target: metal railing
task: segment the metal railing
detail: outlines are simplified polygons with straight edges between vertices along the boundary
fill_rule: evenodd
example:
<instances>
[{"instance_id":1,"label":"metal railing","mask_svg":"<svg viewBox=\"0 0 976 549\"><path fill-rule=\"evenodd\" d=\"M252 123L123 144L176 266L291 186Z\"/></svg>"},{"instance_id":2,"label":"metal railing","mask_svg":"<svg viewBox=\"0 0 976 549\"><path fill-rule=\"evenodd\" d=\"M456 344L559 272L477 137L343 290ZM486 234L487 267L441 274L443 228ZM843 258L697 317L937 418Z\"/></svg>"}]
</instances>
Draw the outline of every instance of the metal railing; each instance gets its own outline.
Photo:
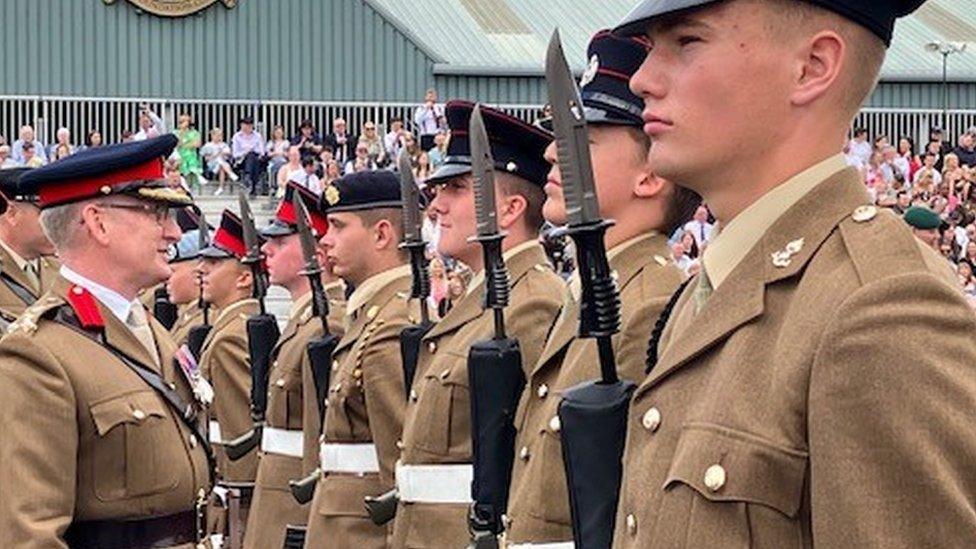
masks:
<instances>
[{"instance_id":1,"label":"metal railing","mask_svg":"<svg viewBox=\"0 0 976 549\"><path fill-rule=\"evenodd\" d=\"M204 134L215 126L223 128L228 139L236 129L238 120L245 115L255 119L257 130L268 136L275 125L282 125L287 137L295 134L302 120L311 119L320 133L331 132L333 119L341 117L346 120L350 132L359 134L365 121L373 121L382 132L387 128L391 117L400 116L410 129L416 103L320 102L220 100L181 100L150 98L103 98L28 96L0 96L0 133L11 142L16 139L21 126L27 124L34 126L38 139L47 144L53 144L57 128L66 127L71 131L73 144L82 144L89 130L98 130L106 143L119 142L124 131L137 131L139 106L146 102L172 129L179 114L187 113L192 116L198 129ZM943 111L936 109L897 109L867 108L860 113L851 127L865 127L871 136L887 135L892 142L903 135L913 137L919 151L926 143L930 126L942 126ZM947 115L945 134L952 141L965 130L976 125L976 110L950 110ZM541 105L495 105L499 108L531 123L541 115Z\"/></svg>"},{"instance_id":2,"label":"metal railing","mask_svg":"<svg viewBox=\"0 0 976 549\"><path fill-rule=\"evenodd\" d=\"M92 130L101 132L105 143L119 142L124 131L137 132L140 105L146 104L163 119L169 129L173 129L178 116L184 113L191 115L199 131L203 134L216 127L223 128L227 141L238 127L238 120L246 115L252 117L259 132L269 137L273 126L282 125L287 138L295 134L304 119L311 119L321 134L332 131L333 119L344 118L351 133L359 134L366 121L372 121L384 132L393 116L403 118L407 128L413 128L412 117L418 103L362 102L238 101L234 100L176 100L152 98L104 98L0 96L0 133L10 142L16 139L22 125L34 126L36 137L46 144L54 143L57 128L65 127L70 130L73 144L83 144L87 133ZM499 108L530 123L541 115L541 105L494 105Z\"/></svg>"}]
</instances>

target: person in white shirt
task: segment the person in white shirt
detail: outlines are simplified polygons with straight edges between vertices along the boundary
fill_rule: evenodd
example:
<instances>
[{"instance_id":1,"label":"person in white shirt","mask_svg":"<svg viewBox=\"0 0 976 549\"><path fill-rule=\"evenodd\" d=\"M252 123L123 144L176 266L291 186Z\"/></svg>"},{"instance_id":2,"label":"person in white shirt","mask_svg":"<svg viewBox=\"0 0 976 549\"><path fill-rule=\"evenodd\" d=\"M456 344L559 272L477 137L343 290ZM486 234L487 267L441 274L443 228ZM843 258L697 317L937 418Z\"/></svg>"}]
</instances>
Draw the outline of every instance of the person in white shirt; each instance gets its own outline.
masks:
<instances>
[{"instance_id":1,"label":"person in white shirt","mask_svg":"<svg viewBox=\"0 0 976 549\"><path fill-rule=\"evenodd\" d=\"M428 150L434 146L434 137L439 129L438 120L444 116L444 106L437 104L438 95L436 90L432 88L426 91L424 104L419 106L415 110L413 120L416 131L419 137L422 150Z\"/></svg>"},{"instance_id":2,"label":"person in white shirt","mask_svg":"<svg viewBox=\"0 0 976 549\"><path fill-rule=\"evenodd\" d=\"M140 141L168 133L164 121L152 111L147 104L142 104L139 119L139 130L129 138L132 141Z\"/></svg>"},{"instance_id":3,"label":"person in white shirt","mask_svg":"<svg viewBox=\"0 0 976 549\"><path fill-rule=\"evenodd\" d=\"M29 143L33 145L35 155L40 158L42 164L47 164L47 157L45 152L45 148L42 142L36 139L34 129L29 125L25 125L20 128L19 137L12 145L11 152L11 156L18 166L25 165L25 161L23 151L24 145Z\"/></svg>"},{"instance_id":4,"label":"person in white shirt","mask_svg":"<svg viewBox=\"0 0 976 549\"><path fill-rule=\"evenodd\" d=\"M866 166L868 163L873 152L873 145L867 141L868 131L863 128L859 128L854 131L853 137L848 145L849 151L849 155L858 162L858 166Z\"/></svg>"},{"instance_id":5,"label":"person in white shirt","mask_svg":"<svg viewBox=\"0 0 976 549\"><path fill-rule=\"evenodd\" d=\"M708 207L702 204L697 209L692 220L686 223L683 228L686 232L692 233L699 248L700 250L711 241L714 229L714 225L708 222L709 214Z\"/></svg>"},{"instance_id":6,"label":"person in white shirt","mask_svg":"<svg viewBox=\"0 0 976 549\"><path fill-rule=\"evenodd\" d=\"M321 182L316 174L317 168L317 164L314 158L308 157L301 161L302 168L289 174L288 180L296 183L308 189L319 196L322 192L322 187Z\"/></svg>"}]
</instances>

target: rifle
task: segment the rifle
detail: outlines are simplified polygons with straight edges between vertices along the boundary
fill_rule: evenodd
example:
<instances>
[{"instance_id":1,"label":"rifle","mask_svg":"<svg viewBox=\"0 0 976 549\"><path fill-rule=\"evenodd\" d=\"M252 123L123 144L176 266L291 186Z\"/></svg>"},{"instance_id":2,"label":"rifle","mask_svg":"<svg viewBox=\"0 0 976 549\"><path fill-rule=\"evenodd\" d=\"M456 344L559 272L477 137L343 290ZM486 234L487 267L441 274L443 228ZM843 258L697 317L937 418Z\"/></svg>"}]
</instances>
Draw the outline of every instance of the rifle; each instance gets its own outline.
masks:
<instances>
[{"instance_id":1,"label":"rifle","mask_svg":"<svg viewBox=\"0 0 976 549\"><path fill-rule=\"evenodd\" d=\"M422 239L422 221L420 209L420 191L414 179L408 152L402 151L398 159L403 207L403 241L399 247L409 250L412 276L411 298L419 300L421 315L420 323L404 328L400 334L400 350L404 379L405 395L409 397L419 357L422 340L434 325L430 318L428 300L430 294L429 263L425 253L427 243ZM396 488L378 496L366 496L364 503L372 521L379 526L385 524L394 518L399 498Z\"/></svg>"},{"instance_id":2,"label":"rifle","mask_svg":"<svg viewBox=\"0 0 976 549\"><path fill-rule=\"evenodd\" d=\"M204 299L201 276L198 272L198 307L202 310L203 316L203 321L201 325L192 327L188 333L187 340L187 345L190 351L198 361L201 355L203 345L212 328L210 324L209 315L210 304ZM202 250L209 245L209 227L207 224L204 213L200 212L198 219L198 249Z\"/></svg>"},{"instance_id":3,"label":"rifle","mask_svg":"<svg viewBox=\"0 0 976 549\"><path fill-rule=\"evenodd\" d=\"M580 549L604 549L611 545L622 472L621 462L626 431L627 407L636 384L618 378L611 338L619 330L620 318L619 291L609 269L603 236L614 221L601 219L592 170L584 108L578 89L565 59L557 29L551 39L547 53L546 72L559 165L562 176L568 223L566 231L576 244L577 264L582 289L578 337L597 339L601 378L581 383L565 391L558 407L564 464L568 485L575 546Z\"/></svg>"},{"instance_id":4,"label":"rifle","mask_svg":"<svg viewBox=\"0 0 976 549\"><path fill-rule=\"evenodd\" d=\"M225 444L225 450L229 459L233 461L239 460L260 444L265 420L271 354L280 335L276 319L266 311L265 300L267 285L263 263L264 257L260 250L261 243L255 225L254 217L244 193L240 192L238 196L240 206L244 240L247 252L241 262L251 268L253 283L253 297L259 301L259 314L251 316L246 323L252 379L251 398L251 414L254 425L250 431Z\"/></svg>"},{"instance_id":5,"label":"rifle","mask_svg":"<svg viewBox=\"0 0 976 549\"><path fill-rule=\"evenodd\" d=\"M494 333L492 339L475 343L470 349L467 362L471 397L472 453L473 461L472 504L469 510L468 524L472 537L470 548L495 548L499 546L498 536L504 528L502 518L506 510L514 453L515 433L514 418L520 395L526 382L522 366L519 342L505 334L504 309L509 303L510 286L508 272L502 257L502 241L506 235L498 230L495 199L494 164L480 107L475 105L469 127L477 223L477 235L471 239L481 244L484 258L485 288L483 307L494 312Z\"/></svg>"},{"instance_id":6,"label":"rifle","mask_svg":"<svg viewBox=\"0 0 976 549\"><path fill-rule=\"evenodd\" d=\"M308 210L302 198L296 193L294 200L298 233L301 243L305 266L300 274L307 276L310 282L312 295L312 311L314 316L320 319L323 330L323 336L309 342L306 347L306 352L309 358L318 406L323 426L325 419L327 391L330 383L332 358L334 351L340 340L336 335L331 333L328 325L329 305L321 279L322 269L316 256L316 241L308 222ZM316 470L304 479L288 481L293 497L301 504L305 504L312 499L320 471Z\"/></svg>"},{"instance_id":7,"label":"rifle","mask_svg":"<svg viewBox=\"0 0 976 549\"><path fill-rule=\"evenodd\" d=\"M163 285L154 290L153 315L168 331L172 328L176 321L178 316L178 310L176 305L170 301L167 288Z\"/></svg>"}]
</instances>

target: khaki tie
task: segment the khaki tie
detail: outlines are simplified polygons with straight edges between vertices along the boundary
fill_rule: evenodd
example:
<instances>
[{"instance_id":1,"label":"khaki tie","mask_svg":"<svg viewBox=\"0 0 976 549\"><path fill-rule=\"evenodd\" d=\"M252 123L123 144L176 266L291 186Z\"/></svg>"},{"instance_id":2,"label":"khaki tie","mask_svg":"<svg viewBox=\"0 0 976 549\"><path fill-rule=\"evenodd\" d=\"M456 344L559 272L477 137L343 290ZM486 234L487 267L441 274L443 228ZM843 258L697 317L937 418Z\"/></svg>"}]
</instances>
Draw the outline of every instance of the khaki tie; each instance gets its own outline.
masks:
<instances>
[{"instance_id":1,"label":"khaki tie","mask_svg":"<svg viewBox=\"0 0 976 549\"><path fill-rule=\"evenodd\" d=\"M126 324L140 342L146 349L156 365L159 366L159 359L155 341L152 331L147 320L146 313L141 304L132 304Z\"/></svg>"},{"instance_id":2,"label":"khaki tie","mask_svg":"<svg viewBox=\"0 0 976 549\"><path fill-rule=\"evenodd\" d=\"M704 268L704 264L702 262L702 266L694 292L692 297L694 302L694 312L696 316L704 306L707 300L713 292L713 288L709 278Z\"/></svg>"},{"instance_id":3,"label":"khaki tie","mask_svg":"<svg viewBox=\"0 0 976 549\"><path fill-rule=\"evenodd\" d=\"M38 267L33 262L29 261L24 264L24 272L27 278L33 286L33 290L38 294L40 293L40 283Z\"/></svg>"}]
</instances>

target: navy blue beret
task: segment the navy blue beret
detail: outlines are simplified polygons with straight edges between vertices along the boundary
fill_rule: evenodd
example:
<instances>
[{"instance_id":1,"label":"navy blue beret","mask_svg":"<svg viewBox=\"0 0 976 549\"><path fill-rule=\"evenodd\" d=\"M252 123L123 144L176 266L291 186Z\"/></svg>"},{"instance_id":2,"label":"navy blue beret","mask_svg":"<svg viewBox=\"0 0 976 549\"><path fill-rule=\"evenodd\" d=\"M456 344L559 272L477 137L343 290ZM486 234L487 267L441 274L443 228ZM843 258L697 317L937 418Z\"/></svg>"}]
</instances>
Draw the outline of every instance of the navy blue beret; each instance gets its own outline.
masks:
<instances>
[{"instance_id":1,"label":"navy blue beret","mask_svg":"<svg viewBox=\"0 0 976 549\"><path fill-rule=\"evenodd\" d=\"M884 41L885 45L890 45L896 19L912 13L926 1L924 0L796 0L815 4L840 15L865 27ZM658 17L675 12L701 7L719 0L643 0L631 10L613 31L625 35L637 35L645 33L647 24Z\"/></svg>"},{"instance_id":2,"label":"navy blue beret","mask_svg":"<svg viewBox=\"0 0 976 549\"><path fill-rule=\"evenodd\" d=\"M21 181L23 175L31 170L31 168L21 167L0 169L0 190L6 199L11 201L28 202L35 202L37 199L36 195L23 192L23 187Z\"/></svg>"},{"instance_id":3,"label":"navy blue beret","mask_svg":"<svg viewBox=\"0 0 976 549\"><path fill-rule=\"evenodd\" d=\"M592 37L587 50L588 65L580 80L580 92L588 122L596 124L626 125L640 128L643 124L642 113L644 101L630 90L628 82L647 57L649 44L641 37L627 37L613 34L608 30L601 30Z\"/></svg>"},{"instance_id":4,"label":"navy blue beret","mask_svg":"<svg viewBox=\"0 0 976 549\"><path fill-rule=\"evenodd\" d=\"M190 205L191 199L185 191L168 187L164 179L163 164L164 158L170 155L178 141L175 135L167 135L145 140L91 148L31 171L22 176L20 184L25 193L38 195L41 208L56 206L113 194L124 194L147 200L166 203L176 206Z\"/></svg>"},{"instance_id":5,"label":"navy blue beret","mask_svg":"<svg viewBox=\"0 0 976 549\"><path fill-rule=\"evenodd\" d=\"M325 188L319 202L319 209L327 214L330 213L356 211L384 208L402 208L399 177L392 172L385 170L369 170L346 175Z\"/></svg>"},{"instance_id":6,"label":"navy blue beret","mask_svg":"<svg viewBox=\"0 0 976 549\"><path fill-rule=\"evenodd\" d=\"M512 174L541 187L545 184L550 166L542 155L552 139L551 134L540 128L531 125L500 111L482 105L481 110L489 140L496 170ZM444 163L428 178L427 185L443 183L449 179L471 173L471 157L468 127L475 103L456 100L446 103L445 112L451 135Z\"/></svg>"}]
</instances>

